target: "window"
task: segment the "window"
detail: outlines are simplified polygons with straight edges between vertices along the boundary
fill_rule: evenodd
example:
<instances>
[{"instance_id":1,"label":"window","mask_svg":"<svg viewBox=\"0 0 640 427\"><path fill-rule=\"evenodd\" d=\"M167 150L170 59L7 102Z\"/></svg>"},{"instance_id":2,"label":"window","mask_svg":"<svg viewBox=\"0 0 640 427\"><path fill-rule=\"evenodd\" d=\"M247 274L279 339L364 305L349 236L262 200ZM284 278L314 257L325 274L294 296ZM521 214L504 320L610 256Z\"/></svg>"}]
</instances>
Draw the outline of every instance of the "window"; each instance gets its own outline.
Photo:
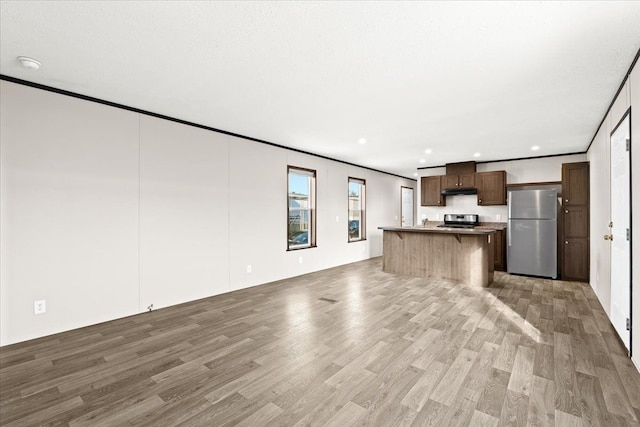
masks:
<instances>
[{"instance_id":1,"label":"window","mask_svg":"<svg viewBox=\"0 0 640 427\"><path fill-rule=\"evenodd\" d=\"M366 238L365 230L366 232L365 197L365 181L366 180L348 177L348 242L363 240L367 239Z\"/></svg>"},{"instance_id":2,"label":"window","mask_svg":"<svg viewBox=\"0 0 640 427\"><path fill-rule=\"evenodd\" d=\"M288 171L288 250L307 248L316 246L315 229L315 209L316 171L289 166Z\"/></svg>"}]
</instances>

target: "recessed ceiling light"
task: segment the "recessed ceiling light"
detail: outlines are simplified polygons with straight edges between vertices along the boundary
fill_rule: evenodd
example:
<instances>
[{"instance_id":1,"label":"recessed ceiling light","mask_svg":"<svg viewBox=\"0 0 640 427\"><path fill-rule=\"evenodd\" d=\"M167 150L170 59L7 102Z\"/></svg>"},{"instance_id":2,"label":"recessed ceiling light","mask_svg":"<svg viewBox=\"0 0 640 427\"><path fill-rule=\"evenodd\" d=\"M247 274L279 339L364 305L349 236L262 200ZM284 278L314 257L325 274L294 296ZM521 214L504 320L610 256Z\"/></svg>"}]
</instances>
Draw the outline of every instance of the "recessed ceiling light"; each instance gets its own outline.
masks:
<instances>
[{"instance_id":1,"label":"recessed ceiling light","mask_svg":"<svg viewBox=\"0 0 640 427\"><path fill-rule=\"evenodd\" d=\"M426 160L424 159L420 159L419 162L422 163L426 163Z\"/></svg>"},{"instance_id":2,"label":"recessed ceiling light","mask_svg":"<svg viewBox=\"0 0 640 427\"><path fill-rule=\"evenodd\" d=\"M432 149L426 149L425 152L425 154L430 154L432 153Z\"/></svg>"},{"instance_id":3,"label":"recessed ceiling light","mask_svg":"<svg viewBox=\"0 0 640 427\"><path fill-rule=\"evenodd\" d=\"M473 154L473 157L480 157L481 154L478 152L477 152Z\"/></svg>"},{"instance_id":4,"label":"recessed ceiling light","mask_svg":"<svg viewBox=\"0 0 640 427\"><path fill-rule=\"evenodd\" d=\"M361 144L366 144L367 141L366 140L363 136L362 138L358 139L358 143Z\"/></svg>"},{"instance_id":5,"label":"recessed ceiling light","mask_svg":"<svg viewBox=\"0 0 640 427\"><path fill-rule=\"evenodd\" d=\"M21 56L17 57L18 60L24 68L36 70L40 68L41 64L40 62L32 58L24 56Z\"/></svg>"},{"instance_id":6,"label":"recessed ceiling light","mask_svg":"<svg viewBox=\"0 0 640 427\"><path fill-rule=\"evenodd\" d=\"M418 175L418 173L417 172L412 175L417 177Z\"/></svg>"},{"instance_id":7,"label":"recessed ceiling light","mask_svg":"<svg viewBox=\"0 0 640 427\"><path fill-rule=\"evenodd\" d=\"M540 147L536 145L532 146L531 149L532 151L536 151L540 149Z\"/></svg>"}]
</instances>

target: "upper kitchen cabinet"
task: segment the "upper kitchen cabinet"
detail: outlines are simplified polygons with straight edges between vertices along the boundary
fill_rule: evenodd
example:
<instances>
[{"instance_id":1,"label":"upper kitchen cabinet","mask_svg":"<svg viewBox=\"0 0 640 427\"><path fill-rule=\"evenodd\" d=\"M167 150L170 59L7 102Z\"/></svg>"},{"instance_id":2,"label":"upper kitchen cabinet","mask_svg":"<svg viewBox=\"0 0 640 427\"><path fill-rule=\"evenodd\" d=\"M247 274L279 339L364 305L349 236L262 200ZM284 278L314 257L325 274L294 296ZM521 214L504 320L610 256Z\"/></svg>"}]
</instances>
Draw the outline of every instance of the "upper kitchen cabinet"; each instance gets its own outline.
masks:
<instances>
[{"instance_id":1,"label":"upper kitchen cabinet","mask_svg":"<svg viewBox=\"0 0 640 427\"><path fill-rule=\"evenodd\" d=\"M442 176L442 188L450 189L453 188L475 188L475 173L469 173L471 174L453 175L448 175Z\"/></svg>"},{"instance_id":2,"label":"upper kitchen cabinet","mask_svg":"<svg viewBox=\"0 0 640 427\"><path fill-rule=\"evenodd\" d=\"M421 178L421 206L446 206L445 198L441 194L441 176L427 176Z\"/></svg>"},{"instance_id":3,"label":"upper kitchen cabinet","mask_svg":"<svg viewBox=\"0 0 640 427\"><path fill-rule=\"evenodd\" d=\"M475 180L476 162L470 161L471 162L453 163L446 164L446 175L442 176L441 184L443 189L468 188L474 188L476 185Z\"/></svg>"},{"instance_id":4,"label":"upper kitchen cabinet","mask_svg":"<svg viewBox=\"0 0 640 427\"><path fill-rule=\"evenodd\" d=\"M477 187L478 201L478 205L486 206L489 205L506 205L506 171L492 171L490 172L482 172L476 173L475 180Z\"/></svg>"},{"instance_id":5,"label":"upper kitchen cabinet","mask_svg":"<svg viewBox=\"0 0 640 427\"><path fill-rule=\"evenodd\" d=\"M577 163L571 163L563 164L562 169L562 182L563 204L575 206L584 206L589 205L589 162L579 162Z\"/></svg>"}]
</instances>

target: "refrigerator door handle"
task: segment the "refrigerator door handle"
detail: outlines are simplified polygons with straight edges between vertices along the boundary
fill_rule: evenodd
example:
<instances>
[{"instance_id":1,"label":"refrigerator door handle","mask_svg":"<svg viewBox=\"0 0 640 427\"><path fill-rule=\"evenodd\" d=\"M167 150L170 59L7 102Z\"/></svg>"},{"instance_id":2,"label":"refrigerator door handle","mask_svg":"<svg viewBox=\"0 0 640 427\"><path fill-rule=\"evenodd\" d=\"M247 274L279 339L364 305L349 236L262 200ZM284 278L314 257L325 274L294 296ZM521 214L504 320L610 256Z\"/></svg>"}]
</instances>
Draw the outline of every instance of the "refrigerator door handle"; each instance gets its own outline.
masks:
<instances>
[{"instance_id":1,"label":"refrigerator door handle","mask_svg":"<svg viewBox=\"0 0 640 427\"><path fill-rule=\"evenodd\" d=\"M511 234L512 234L510 229L511 227L510 223L507 229L507 239L508 247L511 247Z\"/></svg>"}]
</instances>

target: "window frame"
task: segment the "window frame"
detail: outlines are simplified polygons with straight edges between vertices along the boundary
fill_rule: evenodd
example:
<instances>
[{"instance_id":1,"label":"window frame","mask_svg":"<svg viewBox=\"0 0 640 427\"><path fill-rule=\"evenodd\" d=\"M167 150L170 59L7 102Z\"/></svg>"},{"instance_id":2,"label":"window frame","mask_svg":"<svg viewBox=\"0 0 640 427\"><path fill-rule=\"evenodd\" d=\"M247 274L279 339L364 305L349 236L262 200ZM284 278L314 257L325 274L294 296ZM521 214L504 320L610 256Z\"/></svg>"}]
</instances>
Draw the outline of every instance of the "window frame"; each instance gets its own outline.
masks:
<instances>
[{"instance_id":1,"label":"window frame","mask_svg":"<svg viewBox=\"0 0 640 427\"><path fill-rule=\"evenodd\" d=\"M316 195L317 191L317 170L289 165L287 167L287 195L286 199L287 205L287 225L286 229L287 233L287 251L292 251L313 248L317 247L316 240L316 235L317 199ZM290 197L290 175L297 172L295 171L301 172L296 175L310 177L311 181L309 185L309 201L310 207L304 210L309 212L309 218L308 243L303 245L291 245L289 239L289 232L291 214Z\"/></svg>"},{"instance_id":2,"label":"window frame","mask_svg":"<svg viewBox=\"0 0 640 427\"><path fill-rule=\"evenodd\" d=\"M367 240L366 231L366 180L361 178L352 177L348 177L347 194L348 195L347 200L347 239L348 243L358 242ZM355 183L360 185L360 194L359 198L360 216L359 232L360 236L357 238L351 238L349 225L352 220L350 218L350 214L352 210L350 206L351 202L350 187L351 183Z\"/></svg>"}]
</instances>

